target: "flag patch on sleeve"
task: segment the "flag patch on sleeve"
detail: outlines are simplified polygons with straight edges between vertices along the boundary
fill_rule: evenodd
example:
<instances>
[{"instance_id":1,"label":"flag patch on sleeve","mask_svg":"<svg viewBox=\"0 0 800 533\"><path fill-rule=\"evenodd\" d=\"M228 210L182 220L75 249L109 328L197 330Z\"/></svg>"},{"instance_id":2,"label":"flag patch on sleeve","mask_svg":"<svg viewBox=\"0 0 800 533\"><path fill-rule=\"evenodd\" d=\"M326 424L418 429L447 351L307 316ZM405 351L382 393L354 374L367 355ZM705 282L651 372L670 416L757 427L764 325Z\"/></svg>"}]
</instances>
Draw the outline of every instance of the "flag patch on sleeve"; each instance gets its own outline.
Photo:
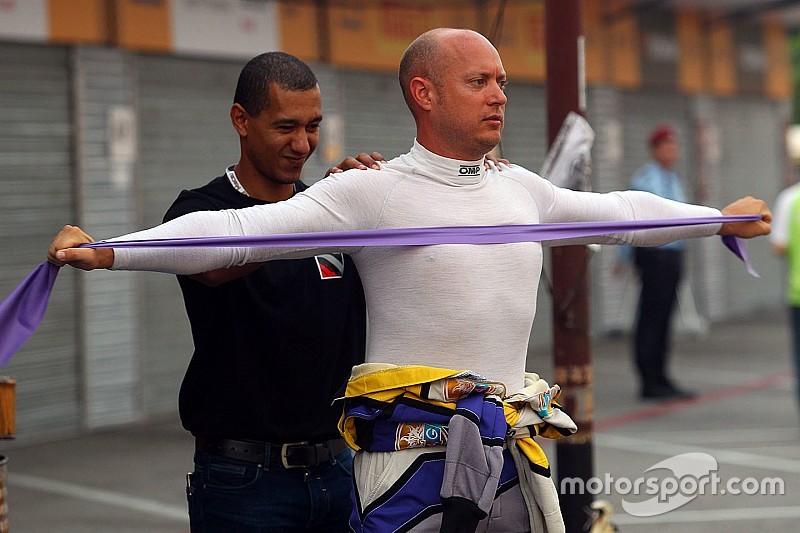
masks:
<instances>
[{"instance_id":1,"label":"flag patch on sleeve","mask_svg":"<svg viewBox=\"0 0 800 533\"><path fill-rule=\"evenodd\" d=\"M344 257L342 253L337 253L333 254L325 254L314 256L320 275L321 279L339 279L343 277L345 263L344 262Z\"/></svg>"}]
</instances>

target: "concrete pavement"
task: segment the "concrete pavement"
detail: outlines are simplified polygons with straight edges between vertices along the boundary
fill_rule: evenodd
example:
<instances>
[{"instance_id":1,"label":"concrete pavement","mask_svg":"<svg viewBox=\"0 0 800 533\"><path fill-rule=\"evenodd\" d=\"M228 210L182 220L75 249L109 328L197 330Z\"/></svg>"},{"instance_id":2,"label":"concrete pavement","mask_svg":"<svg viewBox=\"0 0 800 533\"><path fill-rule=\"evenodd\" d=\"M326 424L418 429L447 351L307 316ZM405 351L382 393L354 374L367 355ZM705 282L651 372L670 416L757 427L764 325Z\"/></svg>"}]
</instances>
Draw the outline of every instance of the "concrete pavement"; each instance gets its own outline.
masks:
<instances>
[{"instance_id":1,"label":"concrete pavement","mask_svg":"<svg viewBox=\"0 0 800 533\"><path fill-rule=\"evenodd\" d=\"M800 518L800 419L790 369L787 326L782 308L713 326L707 338L676 338L672 371L684 386L702 393L692 402L650 403L639 402L627 338L597 339L593 349L595 377L595 470L597 498L608 499L616 510L612 518L622 532L661 533L780 531L797 531ZM58 442L24 446L13 441L0 441L0 451L8 457L8 488L11 530L15 533L67 532L133 532L180 533L188 531L183 478L191 466L192 440L175 417ZM650 518L626 514L622 506L643 502L650 496L626 492L626 483L657 476L665 488L670 471L663 469L646 472L651 466L685 453L717 462L721 487L736 488L730 481L739 478L738 488L756 493L772 479L782 483L784 495L734 494L720 489L700 495L690 490L663 501ZM528 367L546 376L551 373L549 349L530 354ZM544 445L555 464L554 445ZM671 511L665 506L686 502Z\"/></svg>"},{"instance_id":2,"label":"concrete pavement","mask_svg":"<svg viewBox=\"0 0 800 533\"><path fill-rule=\"evenodd\" d=\"M8 458L8 492L10 528L14 533L73 532L90 533L112 532L129 533L180 533L189 531L185 500L183 478L192 465L193 440L176 418L94 434L76 439L19 448L3 443L3 452Z\"/></svg>"},{"instance_id":3,"label":"concrete pavement","mask_svg":"<svg viewBox=\"0 0 800 533\"><path fill-rule=\"evenodd\" d=\"M609 500L615 508L613 520L623 532L651 533L704 532L742 533L756 531L780 532L797 531L800 517L800 420L790 365L788 331L783 309L712 326L707 338L676 338L671 367L673 375L684 387L701 393L695 400L660 403L639 402L628 338L597 341L594 352L596 429L594 476L605 482L596 498ZM667 481L688 481L686 491L660 503L649 518L625 514L621 502L637 503L666 494L634 494L626 483L654 479L668 489ZM704 495L693 489L692 475L701 480L698 464L689 469L690 475L676 476L674 464L647 471L658 463L688 453L717 463L720 484L715 490L708 484ZM762 488L767 493L773 481L782 483L784 495L761 495ZM738 489L756 494L731 494Z\"/></svg>"}]
</instances>

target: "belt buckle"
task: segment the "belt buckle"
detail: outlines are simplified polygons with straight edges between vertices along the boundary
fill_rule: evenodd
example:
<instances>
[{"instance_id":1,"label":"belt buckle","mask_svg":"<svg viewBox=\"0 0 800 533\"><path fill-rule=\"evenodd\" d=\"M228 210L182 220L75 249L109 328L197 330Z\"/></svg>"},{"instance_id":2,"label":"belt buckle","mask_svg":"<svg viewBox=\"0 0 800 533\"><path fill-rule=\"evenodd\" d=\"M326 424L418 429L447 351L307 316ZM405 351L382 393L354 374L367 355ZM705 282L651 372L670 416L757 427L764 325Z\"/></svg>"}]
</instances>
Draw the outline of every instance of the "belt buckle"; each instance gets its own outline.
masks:
<instances>
[{"instance_id":1,"label":"belt buckle","mask_svg":"<svg viewBox=\"0 0 800 533\"><path fill-rule=\"evenodd\" d=\"M284 468L289 469L300 468L304 468L309 465L292 465L288 464L287 459L287 451L288 447L295 446L308 446L310 442L306 441L302 441L300 442L286 443L282 444L281 449L280 455L282 464Z\"/></svg>"}]
</instances>

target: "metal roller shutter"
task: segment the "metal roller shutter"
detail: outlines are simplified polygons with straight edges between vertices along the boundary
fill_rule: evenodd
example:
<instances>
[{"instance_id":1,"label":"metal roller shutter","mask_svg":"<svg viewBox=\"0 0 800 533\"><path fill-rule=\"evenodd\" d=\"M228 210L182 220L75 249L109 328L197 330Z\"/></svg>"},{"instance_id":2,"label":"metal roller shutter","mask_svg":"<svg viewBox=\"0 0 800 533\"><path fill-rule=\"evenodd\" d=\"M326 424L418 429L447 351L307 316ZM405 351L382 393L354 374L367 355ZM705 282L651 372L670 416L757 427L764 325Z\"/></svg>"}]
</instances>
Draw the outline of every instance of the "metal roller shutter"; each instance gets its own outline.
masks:
<instances>
[{"instance_id":1,"label":"metal roller shutter","mask_svg":"<svg viewBox=\"0 0 800 533\"><path fill-rule=\"evenodd\" d=\"M224 172L225 167L236 162L239 155L238 138L230 123L229 113L239 73L245 61L208 61L168 56L142 55L137 58L139 134L139 169L142 225L148 227L160 223L164 214L181 190L198 187ZM188 322L178 284L174 276L144 272L141 277L142 326L141 343L143 367L143 398L145 411L150 414L176 411L180 383L193 350Z\"/></svg>"},{"instance_id":2,"label":"metal roller shutter","mask_svg":"<svg viewBox=\"0 0 800 533\"><path fill-rule=\"evenodd\" d=\"M406 152L411 148L415 133L414 122L402 96L395 74L346 71L340 71L341 95L344 106L345 155L350 155L377 150L389 159Z\"/></svg>"},{"instance_id":3,"label":"metal roller shutter","mask_svg":"<svg viewBox=\"0 0 800 533\"><path fill-rule=\"evenodd\" d=\"M97 239L120 235L137 229L134 190L133 162L114 160L111 155L109 125L112 109L125 109L133 112L132 57L129 52L102 47L75 47L73 64L76 81L77 139L77 155L80 172L79 196L83 227ZM99 271L84 276L81 288L85 303L83 365L85 404L85 424L89 429L135 421L141 418L141 369L139 356L137 274Z\"/></svg>"},{"instance_id":4,"label":"metal roller shutter","mask_svg":"<svg viewBox=\"0 0 800 533\"><path fill-rule=\"evenodd\" d=\"M2 44L0 50L0 203L0 244L7 252L0 259L0 294L7 295L34 266L44 260L45 251L55 231L65 223L75 220L72 182L70 97L69 54L64 47ZM42 326L1 373L17 378L17 434L19 440L58 437L77 433L80 426L80 385L77 343L78 307L76 284L77 273L68 269L61 273Z\"/></svg>"},{"instance_id":5,"label":"metal roller shutter","mask_svg":"<svg viewBox=\"0 0 800 533\"><path fill-rule=\"evenodd\" d=\"M740 97L733 99L718 99L716 103L719 123L721 156L720 161L721 196L724 204L746 195L751 195L772 203L780 190L784 175L783 129L788 120L788 115L779 103L753 98ZM759 307L773 306L783 300L783 265L772 257L768 239L761 238L748 241L749 252L762 278L758 280L751 279L738 262L724 255L723 272L728 282L725 288L727 299L727 316L750 311Z\"/></svg>"},{"instance_id":6,"label":"metal roller shutter","mask_svg":"<svg viewBox=\"0 0 800 533\"><path fill-rule=\"evenodd\" d=\"M505 122L501 145L503 156L507 159L538 174L544 161L548 145L546 117L546 98L544 86L518 83L510 83L506 90L508 101L506 107Z\"/></svg>"}]
</instances>

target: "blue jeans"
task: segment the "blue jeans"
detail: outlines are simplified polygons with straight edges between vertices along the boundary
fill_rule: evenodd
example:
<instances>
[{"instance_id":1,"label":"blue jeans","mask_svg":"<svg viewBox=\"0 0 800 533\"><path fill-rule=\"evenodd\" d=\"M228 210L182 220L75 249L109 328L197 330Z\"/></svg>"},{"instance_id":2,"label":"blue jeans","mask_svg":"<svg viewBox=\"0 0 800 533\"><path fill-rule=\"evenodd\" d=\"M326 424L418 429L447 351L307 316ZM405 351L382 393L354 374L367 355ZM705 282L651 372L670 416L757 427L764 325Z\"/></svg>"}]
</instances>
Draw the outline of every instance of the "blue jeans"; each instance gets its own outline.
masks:
<instances>
[{"instance_id":1,"label":"blue jeans","mask_svg":"<svg viewBox=\"0 0 800 533\"><path fill-rule=\"evenodd\" d=\"M350 495L352 487L352 452L347 448L330 463L311 468L286 469L277 461L260 467L256 464L203 453L195 453L195 468L187 492L191 531L195 533L271 532L278 533L306 532L337 533L349 531L348 521L352 506Z\"/></svg>"}]
</instances>

